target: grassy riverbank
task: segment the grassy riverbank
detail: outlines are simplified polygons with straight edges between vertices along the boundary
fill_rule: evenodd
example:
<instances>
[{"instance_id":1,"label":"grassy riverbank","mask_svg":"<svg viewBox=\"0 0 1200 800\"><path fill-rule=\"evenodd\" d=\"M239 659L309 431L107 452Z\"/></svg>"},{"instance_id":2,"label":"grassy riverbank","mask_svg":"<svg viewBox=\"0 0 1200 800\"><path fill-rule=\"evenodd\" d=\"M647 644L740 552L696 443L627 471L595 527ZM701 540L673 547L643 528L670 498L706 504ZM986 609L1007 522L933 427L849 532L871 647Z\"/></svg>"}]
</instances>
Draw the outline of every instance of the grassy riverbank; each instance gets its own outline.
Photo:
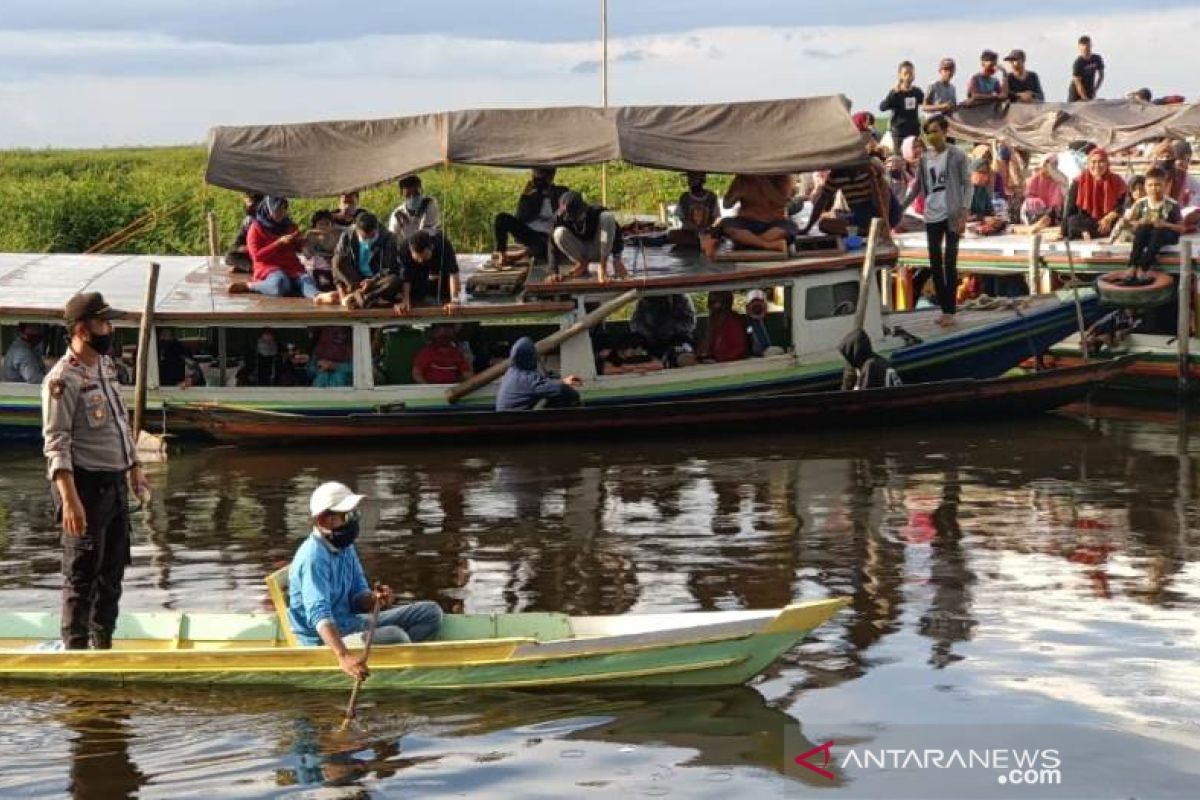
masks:
<instances>
[{"instance_id":1,"label":"grassy riverbank","mask_svg":"<svg viewBox=\"0 0 1200 800\"><path fill-rule=\"evenodd\" d=\"M0 207L5 208L6 223L0 230L0 252L81 252L150 212L189 202L114 249L114 253L197 254L207 252L205 209L216 209L224 244L232 237L241 214L238 194L204 185L205 150L201 146L164 148L83 150L0 151ZM491 250L491 218L498 211L511 209L527 177L524 171L463 167L435 168L423 174L427 193L440 199L446 228L461 252ZM660 203L672 203L685 187L682 175L621 165L609 166L609 206L626 211L655 214ZM600 167L561 169L559 181L583 192L590 201L600 200ZM398 192L393 184L365 191L361 205L383 217L397 204ZM296 201L292 213L304 225L313 210L337 205L333 199Z\"/></svg>"}]
</instances>

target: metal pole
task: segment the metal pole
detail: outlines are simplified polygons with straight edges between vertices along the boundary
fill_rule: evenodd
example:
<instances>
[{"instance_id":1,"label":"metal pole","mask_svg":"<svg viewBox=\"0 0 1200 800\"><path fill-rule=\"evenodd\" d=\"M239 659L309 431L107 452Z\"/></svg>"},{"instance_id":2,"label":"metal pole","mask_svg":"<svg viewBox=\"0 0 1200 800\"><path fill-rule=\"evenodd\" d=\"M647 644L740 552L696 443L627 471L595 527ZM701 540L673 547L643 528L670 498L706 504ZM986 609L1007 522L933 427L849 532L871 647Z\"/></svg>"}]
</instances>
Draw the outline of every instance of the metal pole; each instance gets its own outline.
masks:
<instances>
[{"instance_id":1,"label":"metal pole","mask_svg":"<svg viewBox=\"0 0 1200 800\"><path fill-rule=\"evenodd\" d=\"M160 271L160 263L152 262L149 270L143 310L140 322L135 379L135 393L133 431L135 439L140 436L143 429L148 383L148 371L150 340L150 334L153 327L157 285Z\"/></svg>"},{"instance_id":2,"label":"metal pole","mask_svg":"<svg viewBox=\"0 0 1200 800\"><path fill-rule=\"evenodd\" d=\"M1192 241L1184 240L1180 245L1180 261L1179 278L1177 290L1178 294L1177 342L1178 354L1178 388L1181 396L1187 394L1189 381L1189 353L1191 333L1191 320L1193 284Z\"/></svg>"},{"instance_id":3,"label":"metal pole","mask_svg":"<svg viewBox=\"0 0 1200 800\"><path fill-rule=\"evenodd\" d=\"M609 99L608 84L608 47L607 0L601 0L601 34L602 56L601 62L602 108L607 112ZM601 179L601 205L608 205L607 161L602 164Z\"/></svg>"}]
</instances>

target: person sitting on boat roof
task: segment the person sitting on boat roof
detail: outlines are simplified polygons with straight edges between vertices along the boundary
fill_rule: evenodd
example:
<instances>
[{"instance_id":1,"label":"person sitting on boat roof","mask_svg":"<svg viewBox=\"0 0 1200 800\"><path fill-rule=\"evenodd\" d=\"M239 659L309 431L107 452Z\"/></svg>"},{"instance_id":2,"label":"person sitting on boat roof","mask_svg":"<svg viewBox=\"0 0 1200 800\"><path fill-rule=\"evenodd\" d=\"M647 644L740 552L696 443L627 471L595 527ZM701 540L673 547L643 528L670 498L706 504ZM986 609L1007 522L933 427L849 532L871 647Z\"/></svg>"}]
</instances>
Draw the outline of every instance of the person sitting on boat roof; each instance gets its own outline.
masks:
<instances>
[{"instance_id":1,"label":"person sitting on boat roof","mask_svg":"<svg viewBox=\"0 0 1200 800\"><path fill-rule=\"evenodd\" d=\"M314 388L326 388L349 387L353 385L353 349L351 329L347 326L323 326L317 329L317 339L307 368Z\"/></svg>"},{"instance_id":2,"label":"person sitting on boat roof","mask_svg":"<svg viewBox=\"0 0 1200 800\"><path fill-rule=\"evenodd\" d=\"M874 353L870 338L863 330L858 329L846 335L839 344L839 351L848 364L843 370L842 390L857 390L901 386L901 380L889 360Z\"/></svg>"},{"instance_id":3,"label":"person sitting on boat roof","mask_svg":"<svg viewBox=\"0 0 1200 800\"><path fill-rule=\"evenodd\" d=\"M679 228L671 231L669 235L670 241L674 247L682 249L693 249L702 248L710 257L715 249L715 240L712 234L712 228L720 220L720 204L716 193L704 186L708 175L703 172L690 171L685 173L689 189L681 194L677 203L675 212L680 224Z\"/></svg>"},{"instance_id":4,"label":"person sitting on boat roof","mask_svg":"<svg viewBox=\"0 0 1200 800\"><path fill-rule=\"evenodd\" d=\"M445 233L432 234L422 230L415 233L399 247L398 260L402 284L397 295L392 298L396 314L406 314L416 305L442 304L446 313L453 313L457 308L461 290L459 275L460 270L455 251L451 242Z\"/></svg>"},{"instance_id":5,"label":"person sitting on boat roof","mask_svg":"<svg viewBox=\"0 0 1200 800\"><path fill-rule=\"evenodd\" d=\"M343 231L333 222L333 213L327 209L319 209L310 216L310 230L305 234L304 247L301 258L313 276L321 292L332 291L335 287L332 270L332 261L338 242Z\"/></svg>"},{"instance_id":6,"label":"person sitting on boat roof","mask_svg":"<svg viewBox=\"0 0 1200 800\"><path fill-rule=\"evenodd\" d=\"M791 242L799 233L796 223L787 215L787 206L794 193L794 177L788 174L766 175L753 175L737 174L733 179L722 201L727 208L738 205L737 216L722 218L718 223L718 231L735 244L743 247L787 253Z\"/></svg>"},{"instance_id":7,"label":"person sitting on boat roof","mask_svg":"<svg viewBox=\"0 0 1200 800\"><path fill-rule=\"evenodd\" d=\"M39 323L20 322L17 326L17 337L4 355L2 381L14 383L41 384L46 374L46 368L42 345L44 334L44 326Z\"/></svg>"},{"instance_id":8,"label":"person sitting on boat roof","mask_svg":"<svg viewBox=\"0 0 1200 800\"><path fill-rule=\"evenodd\" d=\"M552 168L534 168L517 204L516 214L500 213L494 219L495 251L501 264L507 265L527 257L540 262L548 258L550 237L553 230L556 210L568 188L554 183L556 170ZM524 247L524 253L510 258L507 250L510 235Z\"/></svg>"},{"instance_id":9,"label":"person sitting on boat roof","mask_svg":"<svg viewBox=\"0 0 1200 800\"><path fill-rule=\"evenodd\" d=\"M388 230L400 240L407 240L420 229L432 234L438 233L440 224L440 209L436 199L423 194L422 178L414 174L403 177L398 184L403 202L395 208L388 220Z\"/></svg>"},{"instance_id":10,"label":"person sitting on boat roof","mask_svg":"<svg viewBox=\"0 0 1200 800\"><path fill-rule=\"evenodd\" d=\"M449 324L439 324L432 327L431 340L418 350L413 360L412 377L417 384L451 384L459 382L474 375L470 362L455 340L455 327Z\"/></svg>"},{"instance_id":11,"label":"person sitting on boat roof","mask_svg":"<svg viewBox=\"0 0 1200 800\"><path fill-rule=\"evenodd\" d=\"M245 192L242 197L244 214L231 248L226 254L224 261L227 266L231 267L231 272L244 273L250 273L252 269L252 261L248 253L247 239L250 227L254 222L257 209L264 197L261 193Z\"/></svg>"},{"instance_id":12,"label":"person sitting on boat roof","mask_svg":"<svg viewBox=\"0 0 1200 800\"><path fill-rule=\"evenodd\" d=\"M569 191L561 196L554 223L549 259L552 276L557 276L557 262L560 253L574 263L573 269L565 275L565 279L580 279L590 276L590 262L596 261L599 282L606 282L608 275L608 263L611 256L614 275L619 279L626 279L628 275L621 258L624 242L622 232L613 213L600 205L586 203L580 193Z\"/></svg>"},{"instance_id":13,"label":"person sitting on boat roof","mask_svg":"<svg viewBox=\"0 0 1200 800\"><path fill-rule=\"evenodd\" d=\"M251 292L277 297L295 296L314 297L318 292L314 279L305 269L299 258L304 243L300 230L288 215L289 203L285 197L268 196L259 206L247 238L248 250L253 263L252 281L232 282L228 290L231 295Z\"/></svg>"},{"instance_id":14,"label":"person sitting on boat roof","mask_svg":"<svg viewBox=\"0 0 1200 800\"><path fill-rule=\"evenodd\" d=\"M367 665L348 651L346 638L367 631L371 613L377 602L379 608L373 640L376 645L406 644L434 639L442 625L443 612L435 602L424 601L393 607L394 594L390 587L381 584L373 591L369 585L354 545L360 530L362 496L337 481L319 485L311 496L309 506L313 528L297 550L288 571L288 621L297 640L304 646L326 645L333 651L342 670L357 680L367 677Z\"/></svg>"},{"instance_id":15,"label":"person sitting on boat roof","mask_svg":"<svg viewBox=\"0 0 1200 800\"><path fill-rule=\"evenodd\" d=\"M1124 219L1133 230L1133 240L1126 279L1128 285L1143 285L1153 282L1145 273L1156 265L1161 247L1177 244L1184 229L1179 203L1166 194L1166 178L1162 171L1156 167L1147 171L1145 178L1146 196L1132 204Z\"/></svg>"},{"instance_id":16,"label":"person sitting on boat roof","mask_svg":"<svg viewBox=\"0 0 1200 800\"><path fill-rule=\"evenodd\" d=\"M1090 239L1108 235L1119 220L1126 204L1127 188L1124 180L1111 171L1107 152L1100 148L1093 148L1088 154L1087 171L1071 184L1067 196L1067 207L1061 229L1062 235L1071 239Z\"/></svg>"},{"instance_id":17,"label":"person sitting on boat roof","mask_svg":"<svg viewBox=\"0 0 1200 800\"><path fill-rule=\"evenodd\" d=\"M694 349L695 345L696 317L695 307L687 294L645 296L638 300L630 321L630 331L643 337L648 352L654 357L662 360L669 366L692 366L695 362Z\"/></svg>"},{"instance_id":18,"label":"person sitting on boat roof","mask_svg":"<svg viewBox=\"0 0 1200 800\"><path fill-rule=\"evenodd\" d=\"M358 217L367 211L359 206L360 193L356 191L344 193L339 196L339 208L334 214L334 223L345 228L354 225Z\"/></svg>"},{"instance_id":19,"label":"person sitting on boat roof","mask_svg":"<svg viewBox=\"0 0 1200 800\"><path fill-rule=\"evenodd\" d=\"M872 218L879 217L884 220L889 231L900 223L902 216L902 206L892 195L885 178L882 166L873 158L868 163L830 170L813 201L813 207L808 220L799 233L807 235L813 226L819 224L819 229L828 235L844 236L848 234L850 226L856 226L860 236L867 234ZM836 214L825 216L833 206L839 191L849 207L849 218Z\"/></svg>"},{"instance_id":20,"label":"person sitting on boat roof","mask_svg":"<svg viewBox=\"0 0 1200 800\"><path fill-rule=\"evenodd\" d=\"M747 357L749 350L746 320L742 315L733 310L733 293L729 291L709 292L707 299L708 317L706 328L698 349L698 356L701 361L722 363L740 360Z\"/></svg>"},{"instance_id":21,"label":"person sitting on boat roof","mask_svg":"<svg viewBox=\"0 0 1200 800\"><path fill-rule=\"evenodd\" d=\"M332 262L335 290L315 296L314 302L318 304L341 304L347 308L367 307L373 304L369 299L382 289L391 276L396 272L398 261L398 246L395 235L380 227L378 218L367 211L359 215L352 227L342 232L335 249Z\"/></svg>"},{"instance_id":22,"label":"person sitting on boat roof","mask_svg":"<svg viewBox=\"0 0 1200 800\"><path fill-rule=\"evenodd\" d=\"M572 375L565 376L562 380L551 379L540 371L535 343L530 337L522 337L513 344L509 354L510 365L501 379L496 397L495 410L500 411L531 410L543 403L548 408L572 407L580 404L580 397L575 388L581 384L580 379Z\"/></svg>"}]
</instances>

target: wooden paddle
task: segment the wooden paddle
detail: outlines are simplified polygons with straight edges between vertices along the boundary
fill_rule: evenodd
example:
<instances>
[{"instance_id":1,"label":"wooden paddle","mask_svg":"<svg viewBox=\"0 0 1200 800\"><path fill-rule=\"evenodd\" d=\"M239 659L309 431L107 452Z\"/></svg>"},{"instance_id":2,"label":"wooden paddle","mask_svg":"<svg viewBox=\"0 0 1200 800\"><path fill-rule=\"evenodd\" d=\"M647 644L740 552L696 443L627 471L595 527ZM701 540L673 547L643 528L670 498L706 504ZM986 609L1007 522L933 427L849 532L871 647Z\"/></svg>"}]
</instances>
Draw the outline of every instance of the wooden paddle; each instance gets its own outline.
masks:
<instances>
[{"instance_id":1,"label":"wooden paddle","mask_svg":"<svg viewBox=\"0 0 1200 800\"><path fill-rule=\"evenodd\" d=\"M373 592L373 605L367 631L365 637L365 643L362 663L365 669L368 661L377 624L380 601L377 587ZM348 704L345 717L339 730L346 731L356 715L356 706L359 693L364 679L356 679Z\"/></svg>"}]
</instances>

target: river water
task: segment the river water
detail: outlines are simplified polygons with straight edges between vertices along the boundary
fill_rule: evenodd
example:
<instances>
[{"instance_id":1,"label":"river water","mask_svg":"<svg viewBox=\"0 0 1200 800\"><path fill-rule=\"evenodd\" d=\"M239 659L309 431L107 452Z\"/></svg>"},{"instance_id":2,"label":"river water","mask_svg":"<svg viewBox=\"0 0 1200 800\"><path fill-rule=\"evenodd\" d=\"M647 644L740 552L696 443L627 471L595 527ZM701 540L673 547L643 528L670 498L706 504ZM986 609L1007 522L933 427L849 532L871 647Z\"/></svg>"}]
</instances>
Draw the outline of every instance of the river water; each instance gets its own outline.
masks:
<instances>
[{"instance_id":1,"label":"river water","mask_svg":"<svg viewBox=\"0 0 1200 800\"><path fill-rule=\"evenodd\" d=\"M366 689L359 725L338 733L345 694L193 689L87 688L0 684L0 797L150 798L579 797L954 797L931 771L840 769L832 780L795 764L794 756L826 742L867 747L1032 730L1060 739L1062 783L1054 797L1200 797L1200 548L1196 502L1200 429L1152 413L1137 418L1050 417L1011 424L805 436L696 437L643 443L330 452L185 449L152 471L157 496L135 523L134 563L127 574L124 608L247 611L268 608L262 576L288 558L305 532L307 495L321 479L342 479L374 497L380 521L358 545L368 573L407 595L438 600L446 609L485 612L544 610L605 614L776 607L798 598L849 595L852 604L749 687L687 692L379 694ZM9 450L0 473L0 601L5 609L53 609L58 599L58 547L38 452Z\"/></svg>"}]
</instances>

